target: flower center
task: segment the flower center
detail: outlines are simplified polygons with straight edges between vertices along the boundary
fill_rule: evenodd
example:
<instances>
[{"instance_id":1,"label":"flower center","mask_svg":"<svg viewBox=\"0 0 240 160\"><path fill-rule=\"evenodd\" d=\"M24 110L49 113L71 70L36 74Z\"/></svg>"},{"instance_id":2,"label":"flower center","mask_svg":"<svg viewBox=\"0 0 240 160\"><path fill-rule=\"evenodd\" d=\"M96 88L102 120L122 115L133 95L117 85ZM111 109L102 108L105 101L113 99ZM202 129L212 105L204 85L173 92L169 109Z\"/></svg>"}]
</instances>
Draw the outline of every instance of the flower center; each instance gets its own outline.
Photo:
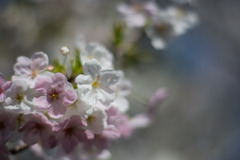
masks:
<instances>
[{"instance_id":1,"label":"flower center","mask_svg":"<svg viewBox=\"0 0 240 160\"><path fill-rule=\"evenodd\" d=\"M48 95L49 98L54 101L58 99L59 95L59 94L55 89L51 89Z\"/></svg>"},{"instance_id":2,"label":"flower center","mask_svg":"<svg viewBox=\"0 0 240 160\"><path fill-rule=\"evenodd\" d=\"M17 103L21 103L23 100L24 99L24 95L22 94L18 94L16 100L19 102Z\"/></svg>"},{"instance_id":3,"label":"flower center","mask_svg":"<svg viewBox=\"0 0 240 160\"><path fill-rule=\"evenodd\" d=\"M53 100L56 100L58 98L58 94L54 93L51 95L51 99Z\"/></svg>"},{"instance_id":4,"label":"flower center","mask_svg":"<svg viewBox=\"0 0 240 160\"><path fill-rule=\"evenodd\" d=\"M99 82L99 78L97 77L95 81L92 83L92 87L95 88L101 88L102 86L101 82Z\"/></svg>"},{"instance_id":5,"label":"flower center","mask_svg":"<svg viewBox=\"0 0 240 160\"><path fill-rule=\"evenodd\" d=\"M66 136L70 136L74 135L74 133L75 129L72 127L65 129L65 131L64 129L65 133Z\"/></svg>"},{"instance_id":6,"label":"flower center","mask_svg":"<svg viewBox=\"0 0 240 160\"><path fill-rule=\"evenodd\" d=\"M33 79L37 77L37 73L34 69L30 75L32 79Z\"/></svg>"},{"instance_id":7,"label":"flower center","mask_svg":"<svg viewBox=\"0 0 240 160\"><path fill-rule=\"evenodd\" d=\"M87 123L92 123L96 118L96 117L91 115L92 116L88 116L87 120L86 118Z\"/></svg>"}]
</instances>

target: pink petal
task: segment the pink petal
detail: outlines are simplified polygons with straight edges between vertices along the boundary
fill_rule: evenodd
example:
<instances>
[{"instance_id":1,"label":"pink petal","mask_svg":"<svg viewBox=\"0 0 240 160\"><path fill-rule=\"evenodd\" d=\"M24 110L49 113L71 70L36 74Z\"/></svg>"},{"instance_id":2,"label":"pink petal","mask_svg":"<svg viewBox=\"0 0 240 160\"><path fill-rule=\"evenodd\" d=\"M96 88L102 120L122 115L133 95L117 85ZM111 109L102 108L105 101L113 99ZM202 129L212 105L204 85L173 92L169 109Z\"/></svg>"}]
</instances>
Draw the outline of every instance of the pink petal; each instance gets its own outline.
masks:
<instances>
[{"instance_id":1,"label":"pink petal","mask_svg":"<svg viewBox=\"0 0 240 160\"><path fill-rule=\"evenodd\" d=\"M61 73L56 73L52 78L53 83L52 83L51 87L56 89L57 92L61 92L64 91L65 87L66 89L67 84L67 80L65 76L66 75L64 75Z\"/></svg>"},{"instance_id":2,"label":"pink petal","mask_svg":"<svg viewBox=\"0 0 240 160\"><path fill-rule=\"evenodd\" d=\"M30 64L31 62L29 58L22 56L18 58L17 61L17 62L14 67L14 70L17 75L30 75L32 71L30 67Z\"/></svg>"},{"instance_id":3,"label":"pink petal","mask_svg":"<svg viewBox=\"0 0 240 160\"><path fill-rule=\"evenodd\" d=\"M53 133L52 131L52 133L46 130L44 130L42 131L40 137L41 135L41 141L44 147L49 149L53 148L57 145L57 141L56 137Z\"/></svg>"},{"instance_id":4,"label":"pink petal","mask_svg":"<svg viewBox=\"0 0 240 160\"><path fill-rule=\"evenodd\" d=\"M0 73L0 86L2 86L5 82L4 75L3 77L2 73Z\"/></svg>"},{"instance_id":5,"label":"pink petal","mask_svg":"<svg viewBox=\"0 0 240 160\"><path fill-rule=\"evenodd\" d=\"M36 83L34 88L40 93L45 94L47 93L47 91L52 83L53 83L53 81L50 77L44 76L40 76L42 77L37 78Z\"/></svg>"},{"instance_id":6,"label":"pink petal","mask_svg":"<svg viewBox=\"0 0 240 160\"><path fill-rule=\"evenodd\" d=\"M35 129L31 129L27 131L23 134L23 140L26 144L31 145L32 145L39 142L40 138L39 135L39 131Z\"/></svg>"},{"instance_id":7,"label":"pink petal","mask_svg":"<svg viewBox=\"0 0 240 160\"><path fill-rule=\"evenodd\" d=\"M103 131L102 136L108 139L118 139L120 136L120 132L117 130L119 129L117 129L113 126L109 126Z\"/></svg>"},{"instance_id":8,"label":"pink petal","mask_svg":"<svg viewBox=\"0 0 240 160\"><path fill-rule=\"evenodd\" d=\"M77 97L76 93L72 90L67 90L67 91L61 94L60 95L61 98L63 98L62 105L67 106L71 105L72 104L76 101Z\"/></svg>"},{"instance_id":9,"label":"pink petal","mask_svg":"<svg viewBox=\"0 0 240 160\"><path fill-rule=\"evenodd\" d=\"M39 96L41 97L37 97L33 99L33 104L39 108L42 109L47 109L52 105L47 101L47 97L45 96Z\"/></svg>"},{"instance_id":10,"label":"pink petal","mask_svg":"<svg viewBox=\"0 0 240 160\"><path fill-rule=\"evenodd\" d=\"M62 146L66 154L67 154L71 153L74 148L76 147L79 142L77 138L73 136L67 136L65 137L67 138L63 139L62 144Z\"/></svg>"},{"instance_id":11,"label":"pink petal","mask_svg":"<svg viewBox=\"0 0 240 160\"><path fill-rule=\"evenodd\" d=\"M31 68L34 70L38 71L42 71L46 69L48 65L49 62L48 57L45 53L41 52L36 52L31 58L32 62L31 63Z\"/></svg>"},{"instance_id":12,"label":"pink petal","mask_svg":"<svg viewBox=\"0 0 240 160\"><path fill-rule=\"evenodd\" d=\"M63 106L61 103L57 102L54 102L51 106L49 110L49 115L54 118L58 118L62 117L65 113L67 108L65 107L67 106Z\"/></svg>"},{"instance_id":13,"label":"pink petal","mask_svg":"<svg viewBox=\"0 0 240 160\"><path fill-rule=\"evenodd\" d=\"M11 87L12 83L12 81L9 81L5 82L2 86L2 88L4 92Z\"/></svg>"}]
</instances>

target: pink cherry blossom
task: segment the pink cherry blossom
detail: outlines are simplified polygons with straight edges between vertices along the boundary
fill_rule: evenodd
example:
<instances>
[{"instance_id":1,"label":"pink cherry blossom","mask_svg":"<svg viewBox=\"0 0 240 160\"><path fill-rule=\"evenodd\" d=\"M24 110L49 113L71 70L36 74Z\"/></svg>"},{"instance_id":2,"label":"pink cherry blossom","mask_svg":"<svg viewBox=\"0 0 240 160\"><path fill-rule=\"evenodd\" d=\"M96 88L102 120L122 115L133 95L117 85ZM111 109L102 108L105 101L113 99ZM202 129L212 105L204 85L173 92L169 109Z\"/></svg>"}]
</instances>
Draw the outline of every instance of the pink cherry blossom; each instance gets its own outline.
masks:
<instances>
[{"instance_id":1,"label":"pink cherry blossom","mask_svg":"<svg viewBox=\"0 0 240 160\"><path fill-rule=\"evenodd\" d=\"M39 113L34 113L36 114L31 114L26 116L27 121L26 122L19 130L21 132L23 132L23 140L26 144L31 145L35 144L41 141L42 145L47 148L52 148L56 146L57 144L57 140L54 133L52 129L54 125L54 123L50 122L44 115Z\"/></svg>"},{"instance_id":2,"label":"pink cherry blossom","mask_svg":"<svg viewBox=\"0 0 240 160\"><path fill-rule=\"evenodd\" d=\"M77 97L76 93L71 85L67 83L67 79L64 75L60 73L57 73L51 77L46 76L42 77L44 76L38 78L35 87L36 91L40 93L40 95L34 98L33 101L34 105L41 109L46 109L49 111L49 115L54 118L58 118L62 117L65 113L66 111L66 107L72 104L76 101Z\"/></svg>"},{"instance_id":3,"label":"pink cherry blossom","mask_svg":"<svg viewBox=\"0 0 240 160\"><path fill-rule=\"evenodd\" d=\"M87 144L86 142L84 145L84 148L87 150L91 150L94 146L100 151L101 151L110 147L114 140L118 139L120 137L120 133L119 133L118 129L117 129L113 126L110 125L106 127L101 134L95 135L93 139L89 140Z\"/></svg>"},{"instance_id":4,"label":"pink cherry blossom","mask_svg":"<svg viewBox=\"0 0 240 160\"><path fill-rule=\"evenodd\" d=\"M125 137L129 137L132 133L132 128L129 123L129 119L127 115L123 113L120 112L117 108L113 107L112 107L106 111L106 112L108 116L107 123L108 125L112 125L116 127L121 135L121 136Z\"/></svg>"},{"instance_id":5,"label":"pink cherry blossom","mask_svg":"<svg viewBox=\"0 0 240 160\"><path fill-rule=\"evenodd\" d=\"M28 84L29 83L31 88L33 88L35 83L35 80L38 76L40 74L46 70L48 66L49 62L48 57L45 53L41 52L35 52L31 58L25 57L24 56L18 57L17 62L14 67L15 75L11 78L14 80L23 78L28 80Z\"/></svg>"},{"instance_id":6,"label":"pink cherry blossom","mask_svg":"<svg viewBox=\"0 0 240 160\"><path fill-rule=\"evenodd\" d=\"M66 154L67 154L71 153L76 146L81 142L84 143L88 143L88 140L93 138L94 135L88 130L85 129L87 125L87 124L85 121L84 122L80 116L74 115L60 123L58 126L55 126L55 130L57 133L58 139L61 144L62 147Z\"/></svg>"},{"instance_id":7,"label":"pink cherry blossom","mask_svg":"<svg viewBox=\"0 0 240 160\"><path fill-rule=\"evenodd\" d=\"M5 80L2 74L0 72L0 102L3 102L5 97L4 98L5 94L5 91L11 86L12 82L10 81L5 82Z\"/></svg>"},{"instance_id":8,"label":"pink cherry blossom","mask_svg":"<svg viewBox=\"0 0 240 160\"><path fill-rule=\"evenodd\" d=\"M157 109L160 103L166 98L167 94L167 93L166 89L162 88L161 88L157 90L152 96L149 101L147 112L147 114L151 117L153 117L156 112Z\"/></svg>"}]
</instances>

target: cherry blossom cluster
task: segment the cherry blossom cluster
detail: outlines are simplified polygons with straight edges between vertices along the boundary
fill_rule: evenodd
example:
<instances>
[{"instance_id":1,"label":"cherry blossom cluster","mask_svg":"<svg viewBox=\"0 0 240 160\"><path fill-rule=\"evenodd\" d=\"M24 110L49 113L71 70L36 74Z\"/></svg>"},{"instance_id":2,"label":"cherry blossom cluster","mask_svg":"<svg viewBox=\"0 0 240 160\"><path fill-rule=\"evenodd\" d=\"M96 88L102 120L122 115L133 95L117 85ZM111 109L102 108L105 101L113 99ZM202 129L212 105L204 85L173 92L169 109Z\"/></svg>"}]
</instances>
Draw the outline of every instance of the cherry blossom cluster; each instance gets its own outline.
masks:
<instances>
[{"instance_id":1,"label":"cherry blossom cluster","mask_svg":"<svg viewBox=\"0 0 240 160\"><path fill-rule=\"evenodd\" d=\"M129 103L127 97L131 92L132 83L124 77L124 71L114 70L113 57L111 53L103 46L97 43L92 42L82 44L80 49L79 62L81 62L80 71L73 81L69 81L69 75L59 72L55 73L53 69L55 66L49 65L49 60L48 55L42 52L35 52L31 58L22 56L17 58L17 62L14 66L14 74L10 81L5 81L4 77L0 74L0 160L7 160L11 154L8 144L10 142L17 142L29 146L45 159L60 159L64 158L73 159L91 159L94 157L106 158L110 156L109 148L114 141L122 137L129 137L136 128L143 127L150 124L157 105L165 96L165 91L161 89L154 95L150 101L146 112L130 118L127 114L129 107ZM55 148L55 152L50 156L45 156L44 150ZM69 48L63 47L60 52L66 57L69 53Z\"/></svg>"},{"instance_id":2,"label":"cherry blossom cluster","mask_svg":"<svg viewBox=\"0 0 240 160\"><path fill-rule=\"evenodd\" d=\"M151 39L152 46L156 49L164 49L166 45L166 42L175 37L183 34L189 29L193 27L198 21L198 17L194 11L192 11L186 7L183 7L184 3L190 3L189 0L183 1L179 1L179 3L165 7L159 6L155 1L151 0L146 0L144 1L138 0L131 3L125 3L119 4L117 9L123 17L126 24L130 28L143 28L146 32L147 36Z\"/></svg>"}]
</instances>

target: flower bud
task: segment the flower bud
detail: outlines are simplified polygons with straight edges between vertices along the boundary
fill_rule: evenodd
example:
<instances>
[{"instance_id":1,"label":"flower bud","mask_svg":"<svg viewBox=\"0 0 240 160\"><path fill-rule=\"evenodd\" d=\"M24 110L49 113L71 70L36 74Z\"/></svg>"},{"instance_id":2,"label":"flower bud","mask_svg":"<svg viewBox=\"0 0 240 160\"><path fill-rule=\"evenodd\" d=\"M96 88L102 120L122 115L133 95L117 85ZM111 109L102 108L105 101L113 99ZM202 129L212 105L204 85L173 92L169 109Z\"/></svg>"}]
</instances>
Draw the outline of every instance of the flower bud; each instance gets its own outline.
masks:
<instances>
[{"instance_id":1,"label":"flower bud","mask_svg":"<svg viewBox=\"0 0 240 160\"><path fill-rule=\"evenodd\" d=\"M48 71L53 71L54 67L55 66L49 65L47 68Z\"/></svg>"},{"instance_id":2,"label":"flower bud","mask_svg":"<svg viewBox=\"0 0 240 160\"><path fill-rule=\"evenodd\" d=\"M61 54L64 56L68 55L70 52L68 47L67 46L63 46L60 50Z\"/></svg>"}]
</instances>

